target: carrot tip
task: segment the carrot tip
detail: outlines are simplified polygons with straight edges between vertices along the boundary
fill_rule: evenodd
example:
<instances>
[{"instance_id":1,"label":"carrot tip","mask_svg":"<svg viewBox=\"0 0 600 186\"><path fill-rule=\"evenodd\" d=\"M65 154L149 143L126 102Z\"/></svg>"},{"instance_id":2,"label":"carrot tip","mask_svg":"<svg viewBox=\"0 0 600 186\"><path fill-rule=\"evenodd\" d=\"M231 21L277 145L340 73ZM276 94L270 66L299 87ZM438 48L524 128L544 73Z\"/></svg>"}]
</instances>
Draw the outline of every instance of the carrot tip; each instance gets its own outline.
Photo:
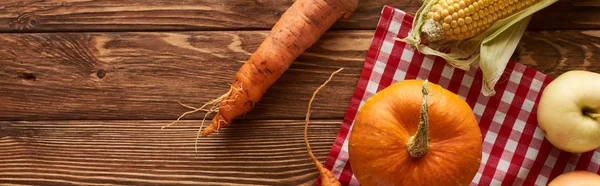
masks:
<instances>
[{"instance_id":1,"label":"carrot tip","mask_svg":"<svg viewBox=\"0 0 600 186\"><path fill-rule=\"evenodd\" d=\"M208 135L213 133L213 132L216 130L212 129L212 127L207 127L202 130L202 134L201 134L203 137L208 136Z\"/></svg>"},{"instance_id":2,"label":"carrot tip","mask_svg":"<svg viewBox=\"0 0 600 186\"><path fill-rule=\"evenodd\" d=\"M168 124L161 127L161 130L169 126L173 125L182 119L185 115L190 114L201 111L205 111L206 112L202 120L200 127L199 127L195 141L195 145L194 145L196 153L198 152L198 141L201 135L202 136L206 136L209 134L214 132L214 129L208 127L204 128L204 123L206 119L209 115L213 113L217 113L219 110L219 104L224 101L224 99L232 92L231 88L228 92L222 95L215 99L211 100L207 102L199 108L187 105L180 102L178 102L180 105L187 108L192 109L191 111L188 111L182 114L174 121ZM204 129L208 129L209 130L202 130Z\"/></svg>"},{"instance_id":3,"label":"carrot tip","mask_svg":"<svg viewBox=\"0 0 600 186\"><path fill-rule=\"evenodd\" d=\"M332 173L321 164L314 155L311 148L307 137L309 122L312 103L313 102L316 95L328 82L330 82L334 75L338 73L344 69L342 68L339 69L331 74L328 80L327 80L320 86L315 90L309 102L306 116L305 121L304 140L306 144L307 151L317 170L321 178L321 185L328 186L337 186L341 185L339 181L334 177Z\"/></svg>"},{"instance_id":4,"label":"carrot tip","mask_svg":"<svg viewBox=\"0 0 600 186\"><path fill-rule=\"evenodd\" d=\"M208 126L202 130L202 136L204 137L216 132L218 135L222 126L224 126L228 125L228 122L224 120L218 118L220 116L217 116L217 120L218 119L216 126L218 127L215 129L212 124Z\"/></svg>"}]
</instances>

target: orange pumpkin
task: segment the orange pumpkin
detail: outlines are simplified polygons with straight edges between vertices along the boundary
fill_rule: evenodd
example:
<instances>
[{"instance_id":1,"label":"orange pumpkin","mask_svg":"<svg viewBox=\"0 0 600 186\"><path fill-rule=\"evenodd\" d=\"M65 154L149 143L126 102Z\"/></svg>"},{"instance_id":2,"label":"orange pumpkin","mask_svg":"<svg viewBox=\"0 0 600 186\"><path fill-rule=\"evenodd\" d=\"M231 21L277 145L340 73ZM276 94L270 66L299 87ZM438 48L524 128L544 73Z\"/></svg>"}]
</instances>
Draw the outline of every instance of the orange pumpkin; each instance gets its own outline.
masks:
<instances>
[{"instance_id":1,"label":"orange pumpkin","mask_svg":"<svg viewBox=\"0 0 600 186\"><path fill-rule=\"evenodd\" d=\"M403 80L384 89L369 98L359 111L352 129L349 141L349 160L353 171L360 184L365 186L384 185L408 185L412 186L423 185L469 185L479 168L482 154L482 136L475 115L467 103L455 94L435 84L420 80Z\"/></svg>"}]
</instances>

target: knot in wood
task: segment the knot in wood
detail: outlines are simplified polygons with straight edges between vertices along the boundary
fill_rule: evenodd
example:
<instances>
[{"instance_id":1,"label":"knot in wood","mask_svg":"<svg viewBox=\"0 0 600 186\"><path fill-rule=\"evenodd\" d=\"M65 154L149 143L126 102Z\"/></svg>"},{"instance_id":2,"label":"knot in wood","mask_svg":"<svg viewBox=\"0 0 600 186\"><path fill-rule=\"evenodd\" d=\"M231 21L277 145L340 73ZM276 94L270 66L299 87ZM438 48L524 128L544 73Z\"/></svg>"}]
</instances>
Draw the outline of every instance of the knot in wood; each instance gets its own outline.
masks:
<instances>
[{"instance_id":1,"label":"knot in wood","mask_svg":"<svg viewBox=\"0 0 600 186\"><path fill-rule=\"evenodd\" d=\"M38 18L34 13L30 12L26 12L21 14L14 19L10 21L9 26L12 29L20 30L33 28L34 27L38 24L39 24Z\"/></svg>"},{"instance_id":2,"label":"knot in wood","mask_svg":"<svg viewBox=\"0 0 600 186\"><path fill-rule=\"evenodd\" d=\"M106 71L103 69L101 69L97 71L96 76L100 79L104 78L106 75Z\"/></svg>"}]
</instances>

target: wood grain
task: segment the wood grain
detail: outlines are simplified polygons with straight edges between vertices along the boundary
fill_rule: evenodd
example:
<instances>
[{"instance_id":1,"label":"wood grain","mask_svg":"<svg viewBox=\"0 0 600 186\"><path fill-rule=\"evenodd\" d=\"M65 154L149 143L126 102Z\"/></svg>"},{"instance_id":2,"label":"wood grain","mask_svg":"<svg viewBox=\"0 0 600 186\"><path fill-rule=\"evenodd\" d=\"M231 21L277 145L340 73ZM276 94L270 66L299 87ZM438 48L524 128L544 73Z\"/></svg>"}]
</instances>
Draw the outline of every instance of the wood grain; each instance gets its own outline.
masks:
<instances>
[{"instance_id":1,"label":"wood grain","mask_svg":"<svg viewBox=\"0 0 600 186\"><path fill-rule=\"evenodd\" d=\"M600 29L600 7L598 1L594 4L594 3L572 0L559 0L559 1L548 7L534 14L528 26L528 30L553 30L576 29Z\"/></svg>"},{"instance_id":2,"label":"wood grain","mask_svg":"<svg viewBox=\"0 0 600 186\"><path fill-rule=\"evenodd\" d=\"M201 1L191 0L174 1L166 0L143 1L131 0L50 0L46 1L28 0L7 0L0 2L0 31L28 31L83 31L144 30L148 31L165 30L229 30L270 29L288 7L292 4L294 0L247 0L243 1L237 0L205 0ZM396 7L401 7L409 11L415 12L421 4L417 1L403 0L370 0L361 2L351 18L340 20L332 29L374 29L379 19L380 13L384 5L390 5Z\"/></svg>"},{"instance_id":3,"label":"wood grain","mask_svg":"<svg viewBox=\"0 0 600 186\"><path fill-rule=\"evenodd\" d=\"M517 50L516 60L550 76L555 77L569 70L587 70L600 73L600 30L589 30L587 31L532 31L526 32L521 41L520 46Z\"/></svg>"},{"instance_id":4,"label":"wood grain","mask_svg":"<svg viewBox=\"0 0 600 186\"><path fill-rule=\"evenodd\" d=\"M312 185L316 179L317 173L305 150L305 145L303 139L304 121L271 121L265 120L241 122L221 130L219 134L199 139L197 154L194 148L195 137L200 121L183 121L177 125L164 129L159 129L168 121L36 121L32 122L10 121L0 121L0 184L63 185L98 185L102 184L133 185L172 185L308 185ZM324 162L342 121L337 120L311 121L309 129L309 139L314 152L318 159Z\"/></svg>"},{"instance_id":5,"label":"wood grain","mask_svg":"<svg viewBox=\"0 0 600 186\"><path fill-rule=\"evenodd\" d=\"M52 33L30 34L0 34L0 88L0 120L32 120L117 119L174 119L187 110L176 102L197 106L226 92L235 72L268 33L264 31L232 31L226 32L113 33ZM255 108L246 115L246 119L304 119L308 101L313 91L328 78L329 74L341 67L345 68L317 97L313 105L313 118L326 119L343 118L361 72L372 35L372 31L337 31L327 33L322 39L295 62L279 81L275 83ZM571 69L584 69L600 72L599 31L531 31L526 33L515 55L518 61L554 76ZM201 119L205 114L197 113L184 119Z\"/></svg>"},{"instance_id":6,"label":"wood grain","mask_svg":"<svg viewBox=\"0 0 600 186\"><path fill-rule=\"evenodd\" d=\"M574 0L573 4L576 6L587 6L591 7L592 6L596 7L600 7L600 2L596 0Z\"/></svg>"},{"instance_id":7,"label":"wood grain","mask_svg":"<svg viewBox=\"0 0 600 186\"><path fill-rule=\"evenodd\" d=\"M257 0L251 1L229 0L205 0L201 1L187 0L177 1L161 0L147 1L125 0L48 0L44 1L30 0L5 0L0 3L0 32L45 32L78 31L178 31L219 30L266 30L271 28L281 15L291 4L294 0ZM600 25L597 21L600 17L600 9L596 6L585 6L591 3L574 0L562 0L535 15L529 29L599 29ZM379 19L380 13L384 5L388 5L412 14L416 12L420 5L420 1L410 0L362 0L352 18L339 20L331 29L374 29Z\"/></svg>"},{"instance_id":8,"label":"wood grain","mask_svg":"<svg viewBox=\"0 0 600 186\"><path fill-rule=\"evenodd\" d=\"M91 119L174 119L187 110L176 102L198 106L227 92L234 74L268 33L260 30L237 32L130 33L82 33L10 34L0 35L0 42L4 43L0 48L0 88L0 120ZM303 118L312 92L329 77L330 73L341 67L346 67L315 99L313 118L338 118L344 114L357 82L372 35L371 31L341 31L326 35L312 48L303 55L272 88L254 110L247 114L247 119L289 118L294 119ZM201 118L205 114L197 114L188 118Z\"/></svg>"}]
</instances>

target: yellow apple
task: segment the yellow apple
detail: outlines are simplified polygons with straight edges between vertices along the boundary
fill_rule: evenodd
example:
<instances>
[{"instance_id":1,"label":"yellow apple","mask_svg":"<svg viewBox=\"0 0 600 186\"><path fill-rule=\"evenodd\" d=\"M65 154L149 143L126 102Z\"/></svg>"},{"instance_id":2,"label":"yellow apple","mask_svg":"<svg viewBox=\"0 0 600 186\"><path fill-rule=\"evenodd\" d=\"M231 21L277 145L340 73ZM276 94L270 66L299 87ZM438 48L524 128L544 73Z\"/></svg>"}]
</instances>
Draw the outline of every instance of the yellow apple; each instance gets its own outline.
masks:
<instances>
[{"instance_id":1,"label":"yellow apple","mask_svg":"<svg viewBox=\"0 0 600 186\"><path fill-rule=\"evenodd\" d=\"M544 133L545 138L556 147L567 152L578 153L590 151L600 147L600 74L592 72L579 70L573 70L562 74L547 85L543 92L538 105L537 118L540 127Z\"/></svg>"},{"instance_id":2,"label":"yellow apple","mask_svg":"<svg viewBox=\"0 0 600 186\"><path fill-rule=\"evenodd\" d=\"M548 185L549 186L596 186L600 185L600 176L594 173L585 171L577 170L579 171L573 171L565 173L562 174L553 179Z\"/></svg>"}]
</instances>

